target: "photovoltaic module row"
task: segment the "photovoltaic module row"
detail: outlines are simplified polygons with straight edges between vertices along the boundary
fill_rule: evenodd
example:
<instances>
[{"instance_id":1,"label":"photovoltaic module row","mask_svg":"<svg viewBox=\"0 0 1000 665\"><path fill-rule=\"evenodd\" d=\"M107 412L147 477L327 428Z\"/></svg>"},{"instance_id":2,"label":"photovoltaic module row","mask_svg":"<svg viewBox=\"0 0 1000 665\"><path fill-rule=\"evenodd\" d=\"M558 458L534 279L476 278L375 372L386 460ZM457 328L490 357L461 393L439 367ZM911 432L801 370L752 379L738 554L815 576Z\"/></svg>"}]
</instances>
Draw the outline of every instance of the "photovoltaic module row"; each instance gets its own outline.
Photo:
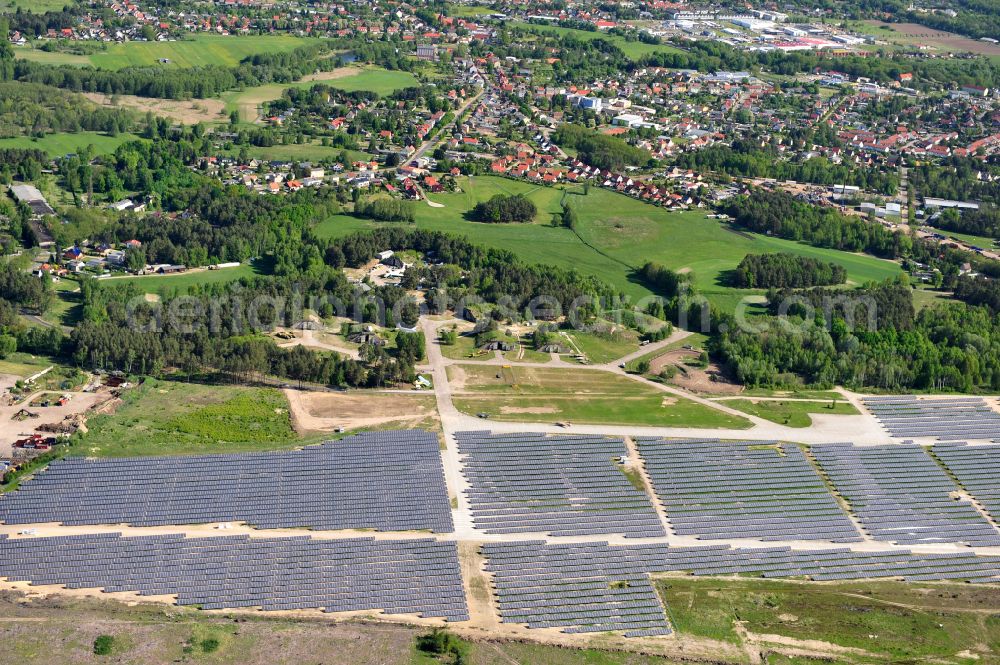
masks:
<instances>
[{"instance_id":1,"label":"photovoltaic module row","mask_svg":"<svg viewBox=\"0 0 1000 665\"><path fill-rule=\"evenodd\" d=\"M1000 532L967 500L955 498L959 488L923 447L912 444L894 444L878 446L855 446L848 444L824 444L811 447L811 451L838 491L850 505L851 510L866 531L876 540L906 544L958 543L973 546L1000 546Z\"/></svg>"},{"instance_id":2,"label":"photovoltaic module row","mask_svg":"<svg viewBox=\"0 0 1000 665\"><path fill-rule=\"evenodd\" d=\"M597 436L551 436L527 433L496 435L485 432L461 432L456 435L459 452L464 458L463 473L469 485L467 492L475 527L488 533L542 533L555 536L621 534L627 537L652 537L666 534L647 494L633 486L615 460L628 454L622 439Z\"/></svg>"},{"instance_id":3,"label":"photovoltaic module row","mask_svg":"<svg viewBox=\"0 0 1000 665\"><path fill-rule=\"evenodd\" d=\"M384 540L369 538L322 540L306 536L287 538L251 538L244 536L185 538L181 534L131 537L116 533L44 538L0 538L0 577L40 585L64 585L68 588L100 588L108 592L133 592L142 595L176 595L178 605L198 605L203 609L259 608L265 611L319 609L329 612L382 611L388 614L414 614L462 622L469 619L455 543L430 539Z\"/></svg>"},{"instance_id":4,"label":"photovoltaic module row","mask_svg":"<svg viewBox=\"0 0 1000 665\"><path fill-rule=\"evenodd\" d=\"M930 398L907 395L900 396L872 397L864 398L864 404L893 437L933 437L943 441L978 440L1000 439L1000 414L989 406L984 399L977 397Z\"/></svg>"},{"instance_id":5,"label":"photovoltaic module row","mask_svg":"<svg viewBox=\"0 0 1000 665\"><path fill-rule=\"evenodd\" d=\"M310 528L320 530L356 529L453 531L453 526L437 436L433 433L415 430L364 433L294 451L190 456L105 459L70 458L56 461L17 491L0 498L0 520L7 523L124 524L139 526L192 524L222 521L244 522L259 528Z\"/></svg>"},{"instance_id":6,"label":"photovoltaic module row","mask_svg":"<svg viewBox=\"0 0 1000 665\"><path fill-rule=\"evenodd\" d=\"M637 438L636 442L655 491L665 507L669 521L677 534L705 539L820 540L839 542L860 541L861 537L851 520L834 498L801 449L795 445L764 441L668 440L653 438Z\"/></svg>"},{"instance_id":7,"label":"photovoltaic module row","mask_svg":"<svg viewBox=\"0 0 1000 665\"><path fill-rule=\"evenodd\" d=\"M981 504L995 522L1000 521L1000 456L1000 445L936 444L932 450L933 454L940 459L968 493Z\"/></svg>"},{"instance_id":8,"label":"photovoltaic module row","mask_svg":"<svg viewBox=\"0 0 1000 665\"><path fill-rule=\"evenodd\" d=\"M982 583L1000 583L1000 557L978 556L969 552L934 554L913 553L906 550L854 552L847 548L796 550L787 547L735 548L724 546L669 547L661 544L641 545L610 545L606 542L547 544L543 541L484 544L482 551L487 560L486 570L491 573L502 621L523 624L531 628L557 628L569 633L620 631L629 637L669 633L665 610L649 576L653 573L688 573L700 576L719 575L750 575L769 578L807 578L819 581L895 578L909 581L960 580Z\"/></svg>"}]
</instances>

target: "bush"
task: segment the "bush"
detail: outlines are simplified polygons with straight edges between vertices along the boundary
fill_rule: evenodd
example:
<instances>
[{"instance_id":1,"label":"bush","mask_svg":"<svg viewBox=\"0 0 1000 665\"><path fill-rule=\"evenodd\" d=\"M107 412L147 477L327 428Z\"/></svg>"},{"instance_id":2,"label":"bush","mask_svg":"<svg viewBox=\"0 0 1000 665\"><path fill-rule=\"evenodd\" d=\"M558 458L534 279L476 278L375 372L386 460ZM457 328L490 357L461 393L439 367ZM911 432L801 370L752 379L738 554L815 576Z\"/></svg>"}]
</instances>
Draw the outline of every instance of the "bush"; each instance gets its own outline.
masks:
<instances>
[{"instance_id":1,"label":"bush","mask_svg":"<svg viewBox=\"0 0 1000 665\"><path fill-rule=\"evenodd\" d=\"M111 655L115 646L115 638L110 635L100 635L95 640L93 644L93 653L96 655Z\"/></svg>"}]
</instances>

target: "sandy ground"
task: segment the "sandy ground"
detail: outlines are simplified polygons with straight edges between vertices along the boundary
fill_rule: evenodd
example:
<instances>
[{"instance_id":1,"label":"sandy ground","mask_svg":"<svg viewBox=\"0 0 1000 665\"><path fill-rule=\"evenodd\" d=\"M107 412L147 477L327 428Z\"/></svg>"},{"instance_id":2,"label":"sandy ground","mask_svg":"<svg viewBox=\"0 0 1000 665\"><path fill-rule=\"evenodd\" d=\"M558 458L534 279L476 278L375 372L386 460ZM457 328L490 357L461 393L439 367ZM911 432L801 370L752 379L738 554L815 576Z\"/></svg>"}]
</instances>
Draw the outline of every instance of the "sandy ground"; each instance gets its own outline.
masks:
<instances>
[{"instance_id":1,"label":"sandy ground","mask_svg":"<svg viewBox=\"0 0 1000 665\"><path fill-rule=\"evenodd\" d=\"M700 393L716 395L730 395L742 393L742 387L725 380L723 373L718 365L711 363L704 369L684 365L685 360L699 357L699 351L684 349L678 349L666 353L652 360L649 371L653 374L657 374L665 367L669 365L676 365L684 368L669 381L674 385L696 393Z\"/></svg>"},{"instance_id":2,"label":"sandy ground","mask_svg":"<svg viewBox=\"0 0 1000 665\"><path fill-rule=\"evenodd\" d=\"M301 434L332 431L340 426L349 429L383 426L390 424L402 426L416 426L422 422L437 418L433 395L425 393L351 391L342 393L314 392L285 389L284 392L289 402L293 426Z\"/></svg>"},{"instance_id":3,"label":"sandy ground","mask_svg":"<svg viewBox=\"0 0 1000 665\"><path fill-rule=\"evenodd\" d=\"M38 391L19 404L0 406L0 457L10 457L11 447L14 441L36 433L51 437L51 433L42 432L37 430L38 425L59 423L67 416L82 413L112 398L109 392L105 391L94 393L72 392L56 392L56 394L67 394L71 396L70 402L63 406L35 407L29 404L39 393L52 391ZM31 418L18 422L12 417L23 408L30 412L39 414L39 418Z\"/></svg>"},{"instance_id":4,"label":"sandy ground","mask_svg":"<svg viewBox=\"0 0 1000 665\"><path fill-rule=\"evenodd\" d=\"M111 107L116 106L129 108L141 113L152 112L157 115L169 118L183 124L192 125L201 122L217 121L225 116L225 106L221 100L215 99L179 100L156 99L126 95L119 95L113 100L118 103L113 105L111 96L100 93L83 93L88 99L102 105Z\"/></svg>"}]
</instances>

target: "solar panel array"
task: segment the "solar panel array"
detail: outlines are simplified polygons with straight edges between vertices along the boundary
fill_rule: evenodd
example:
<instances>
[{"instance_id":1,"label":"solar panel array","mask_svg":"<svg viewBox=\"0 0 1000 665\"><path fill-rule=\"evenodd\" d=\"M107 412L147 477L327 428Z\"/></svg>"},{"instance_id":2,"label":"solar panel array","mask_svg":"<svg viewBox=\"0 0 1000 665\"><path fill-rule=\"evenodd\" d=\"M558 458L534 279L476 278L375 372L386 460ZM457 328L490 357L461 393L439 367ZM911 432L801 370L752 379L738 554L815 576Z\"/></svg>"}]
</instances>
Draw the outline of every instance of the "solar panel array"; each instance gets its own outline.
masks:
<instances>
[{"instance_id":1,"label":"solar panel array","mask_svg":"<svg viewBox=\"0 0 1000 665\"><path fill-rule=\"evenodd\" d=\"M801 449L795 445L761 441L723 442L716 440L665 440L653 438L638 438L637 443L656 493L665 506L669 520L678 535L694 536L701 539L822 540L837 542L852 542L862 540L857 529L830 492Z\"/></svg>"},{"instance_id":2,"label":"solar panel array","mask_svg":"<svg viewBox=\"0 0 1000 665\"><path fill-rule=\"evenodd\" d=\"M586 435L564 436L548 436L541 434L494 435L487 432L461 432L456 435L459 452L465 456L463 472L470 486L467 492L475 527L491 534L512 533L543 533L555 536L621 534L627 537L654 537L666 534L649 498L643 491L636 489L615 465L613 458L628 455L622 439Z\"/></svg>"},{"instance_id":3,"label":"solar panel array","mask_svg":"<svg viewBox=\"0 0 1000 665\"><path fill-rule=\"evenodd\" d=\"M946 465L949 470L974 499L979 502L996 523L1000 518L1000 445L937 444L933 448L933 453Z\"/></svg>"},{"instance_id":4,"label":"solar panel array","mask_svg":"<svg viewBox=\"0 0 1000 665\"><path fill-rule=\"evenodd\" d=\"M893 437L936 437L940 440L955 441L973 439L977 440L1000 439L1000 413L992 409L981 397L959 397L939 399L930 399L907 396L874 397L864 398L864 404L888 431Z\"/></svg>"},{"instance_id":5,"label":"solar panel array","mask_svg":"<svg viewBox=\"0 0 1000 665\"><path fill-rule=\"evenodd\" d=\"M649 573L685 572L700 576L741 574L777 578L804 577L820 581L890 578L901 578L907 581L960 580L982 583L1000 583L1000 556L978 556L970 552L924 554L903 550L854 552L847 548L796 550L787 547L731 548L725 545L677 547L655 544L615 546L602 542L547 545L543 540L483 545L487 572L491 574L503 622L525 624L530 628L558 628L567 633L623 631L627 637L669 633L663 607L650 580Z\"/></svg>"},{"instance_id":6,"label":"solar panel array","mask_svg":"<svg viewBox=\"0 0 1000 665\"><path fill-rule=\"evenodd\" d=\"M131 537L109 534L17 539L0 538L0 577L40 585L57 584L72 588L102 588L108 592L130 591L143 595L176 595L178 605L200 605L203 609L260 608L264 610L322 609L327 612L380 611L390 614L416 614L456 621L469 620L455 543L430 539L384 540L365 538L322 540L306 536L287 538L249 538L244 535L185 539L182 534Z\"/></svg>"},{"instance_id":7,"label":"solar panel array","mask_svg":"<svg viewBox=\"0 0 1000 665\"><path fill-rule=\"evenodd\" d=\"M567 633L622 631L628 636L670 634L662 604L651 582L644 557L633 554L636 550L630 547L610 547L605 543L595 543L546 545L543 541L487 544L482 547L487 560L486 571L492 575L502 622L527 624L528 628L558 628Z\"/></svg>"},{"instance_id":8,"label":"solar panel array","mask_svg":"<svg viewBox=\"0 0 1000 665\"><path fill-rule=\"evenodd\" d=\"M18 491L0 499L0 520L9 523L60 522L69 525L91 524L174 525L229 521L245 522L260 528L360 529L453 531L453 526L437 435L417 430L365 433L295 451L229 454L181 457L152 457L90 460L76 457L54 462Z\"/></svg>"},{"instance_id":9,"label":"solar panel array","mask_svg":"<svg viewBox=\"0 0 1000 665\"><path fill-rule=\"evenodd\" d=\"M923 447L911 444L898 444L878 446L854 446L849 444L813 445L811 451L841 495L849 502L851 509L867 532L876 540L906 544L954 542L975 546L1000 546L1000 532L989 523L969 501L952 498L959 489Z\"/></svg>"}]
</instances>

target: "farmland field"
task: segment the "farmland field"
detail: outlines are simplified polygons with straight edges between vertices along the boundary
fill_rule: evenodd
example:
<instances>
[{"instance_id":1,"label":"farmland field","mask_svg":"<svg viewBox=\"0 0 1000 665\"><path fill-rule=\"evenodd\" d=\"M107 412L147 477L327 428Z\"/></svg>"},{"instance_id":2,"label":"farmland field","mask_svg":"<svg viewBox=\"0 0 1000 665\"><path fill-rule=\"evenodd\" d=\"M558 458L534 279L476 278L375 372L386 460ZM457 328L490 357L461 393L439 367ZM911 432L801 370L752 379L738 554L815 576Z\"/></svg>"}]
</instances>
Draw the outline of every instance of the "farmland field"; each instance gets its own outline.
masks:
<instances>
[{"instance_id":1,"label":"farmland field","mask_svg":"<svg viewBox=\"0 0 1000 665\"><path fill-rule=\"evenodd\" d=\"M149 379L142 386L124 392L124 403L114 414L97 416L88 422L89 431L70 454L104 457L199 454L292 448L304 444L292 427L288 401L277 389L179 383Z\"/></svg>"},{"instance_id":2,"label":"farmland field","mask_svg":"<svg viewBox=\"0 0 1000 665\"><path fill-rule=\"evenodd\" d=\"M131 66L193 67L209 65L234 66L252 54L286 52L302 46L319 43L319 39L288 36L231 36L199 35L182 41L160 42L129 42L112 44L104 51L85 56L57 53L21 48L15 50L17 57L56 64L88 64L98 68L115 70ZM167 59L170 63L160 63L160 59Z\"/></svg>"},{"instance_id":3,"label":"farmland field","mask_svg":"<svg viewBox=\"0 0 1000 665\"><path fill-rule=\"evenodd\" d=\"M634 271L648 261L656 261L675 270L686 269L692 272L697 289L714 303L731 311L742 296L760 296L764 291L734 289L725 284L726 271L733 270L747 253L783 251L839 263L847 269L849 283L858 285L893 277L901 272L898 264L863 255L812 247L801 243L732 231L717 220L707 219L704 211L671 212L595 186L585 197L576 189L565 197L578 213L576 232L554 224L560 213L564 190L491 176L459 179L462 192L431 195L430 199L445 206L431 209L425 202L413 203L418 228L448 232L472 238L478 244L510 250L527 262L558 265L598 277L635 299L651 295L651 291L635 279ZM533 200L539 212L533 224L485 224L465 219L475 204L499 193L522 194ZM335 237L371 227L372 222L340 214L320 224L316 230L321 237Z\"/></svg>"},{"instance_id":4,"label":"farmland field","mask_svg":"<svg viewBox=\"0 0 1000 665\"><path fill-rule=\"evenodd\" d=\"M879 21L857 21L850 24L851 29L867 34L873 35L877 38L905 48L928 47L939 52L948 53L969 53L992 56L1000 56L1000 45L990 43L914 23L887 23Z\"/></svg>"},{"instance_id":5,"label":"farmland field","mask_svg":"<svg viewBox=\"0 0 1000 665\"><path fill-rule=\"evenodd\" d=\"M616 374L591 370L512 366L506 367L475 365L452 365L447 369L457 409L469 414L485 413L497 420L536 422L561 420L595 424L627 424L661 426L741 429L749 426L749 422L688 400L665 393L656 388Z\"/></svg>"},{"instance_id":6,"label":"farmland field","mask_svg":"<svg viewBox=\"0 0 1000 665\"><path fill-rule=\"evenodd\" d=\"M136 135L124 133L114 136L94 132L64 133L58 133L48 134L41 138L21 137L0 139L0 148L26 148L43 150L53 157L60 157L67 154L76 153L89 145L94 145L99 154L111 153L121 145L129 141L139 139Z\"/></svg>"}]
</instances>

